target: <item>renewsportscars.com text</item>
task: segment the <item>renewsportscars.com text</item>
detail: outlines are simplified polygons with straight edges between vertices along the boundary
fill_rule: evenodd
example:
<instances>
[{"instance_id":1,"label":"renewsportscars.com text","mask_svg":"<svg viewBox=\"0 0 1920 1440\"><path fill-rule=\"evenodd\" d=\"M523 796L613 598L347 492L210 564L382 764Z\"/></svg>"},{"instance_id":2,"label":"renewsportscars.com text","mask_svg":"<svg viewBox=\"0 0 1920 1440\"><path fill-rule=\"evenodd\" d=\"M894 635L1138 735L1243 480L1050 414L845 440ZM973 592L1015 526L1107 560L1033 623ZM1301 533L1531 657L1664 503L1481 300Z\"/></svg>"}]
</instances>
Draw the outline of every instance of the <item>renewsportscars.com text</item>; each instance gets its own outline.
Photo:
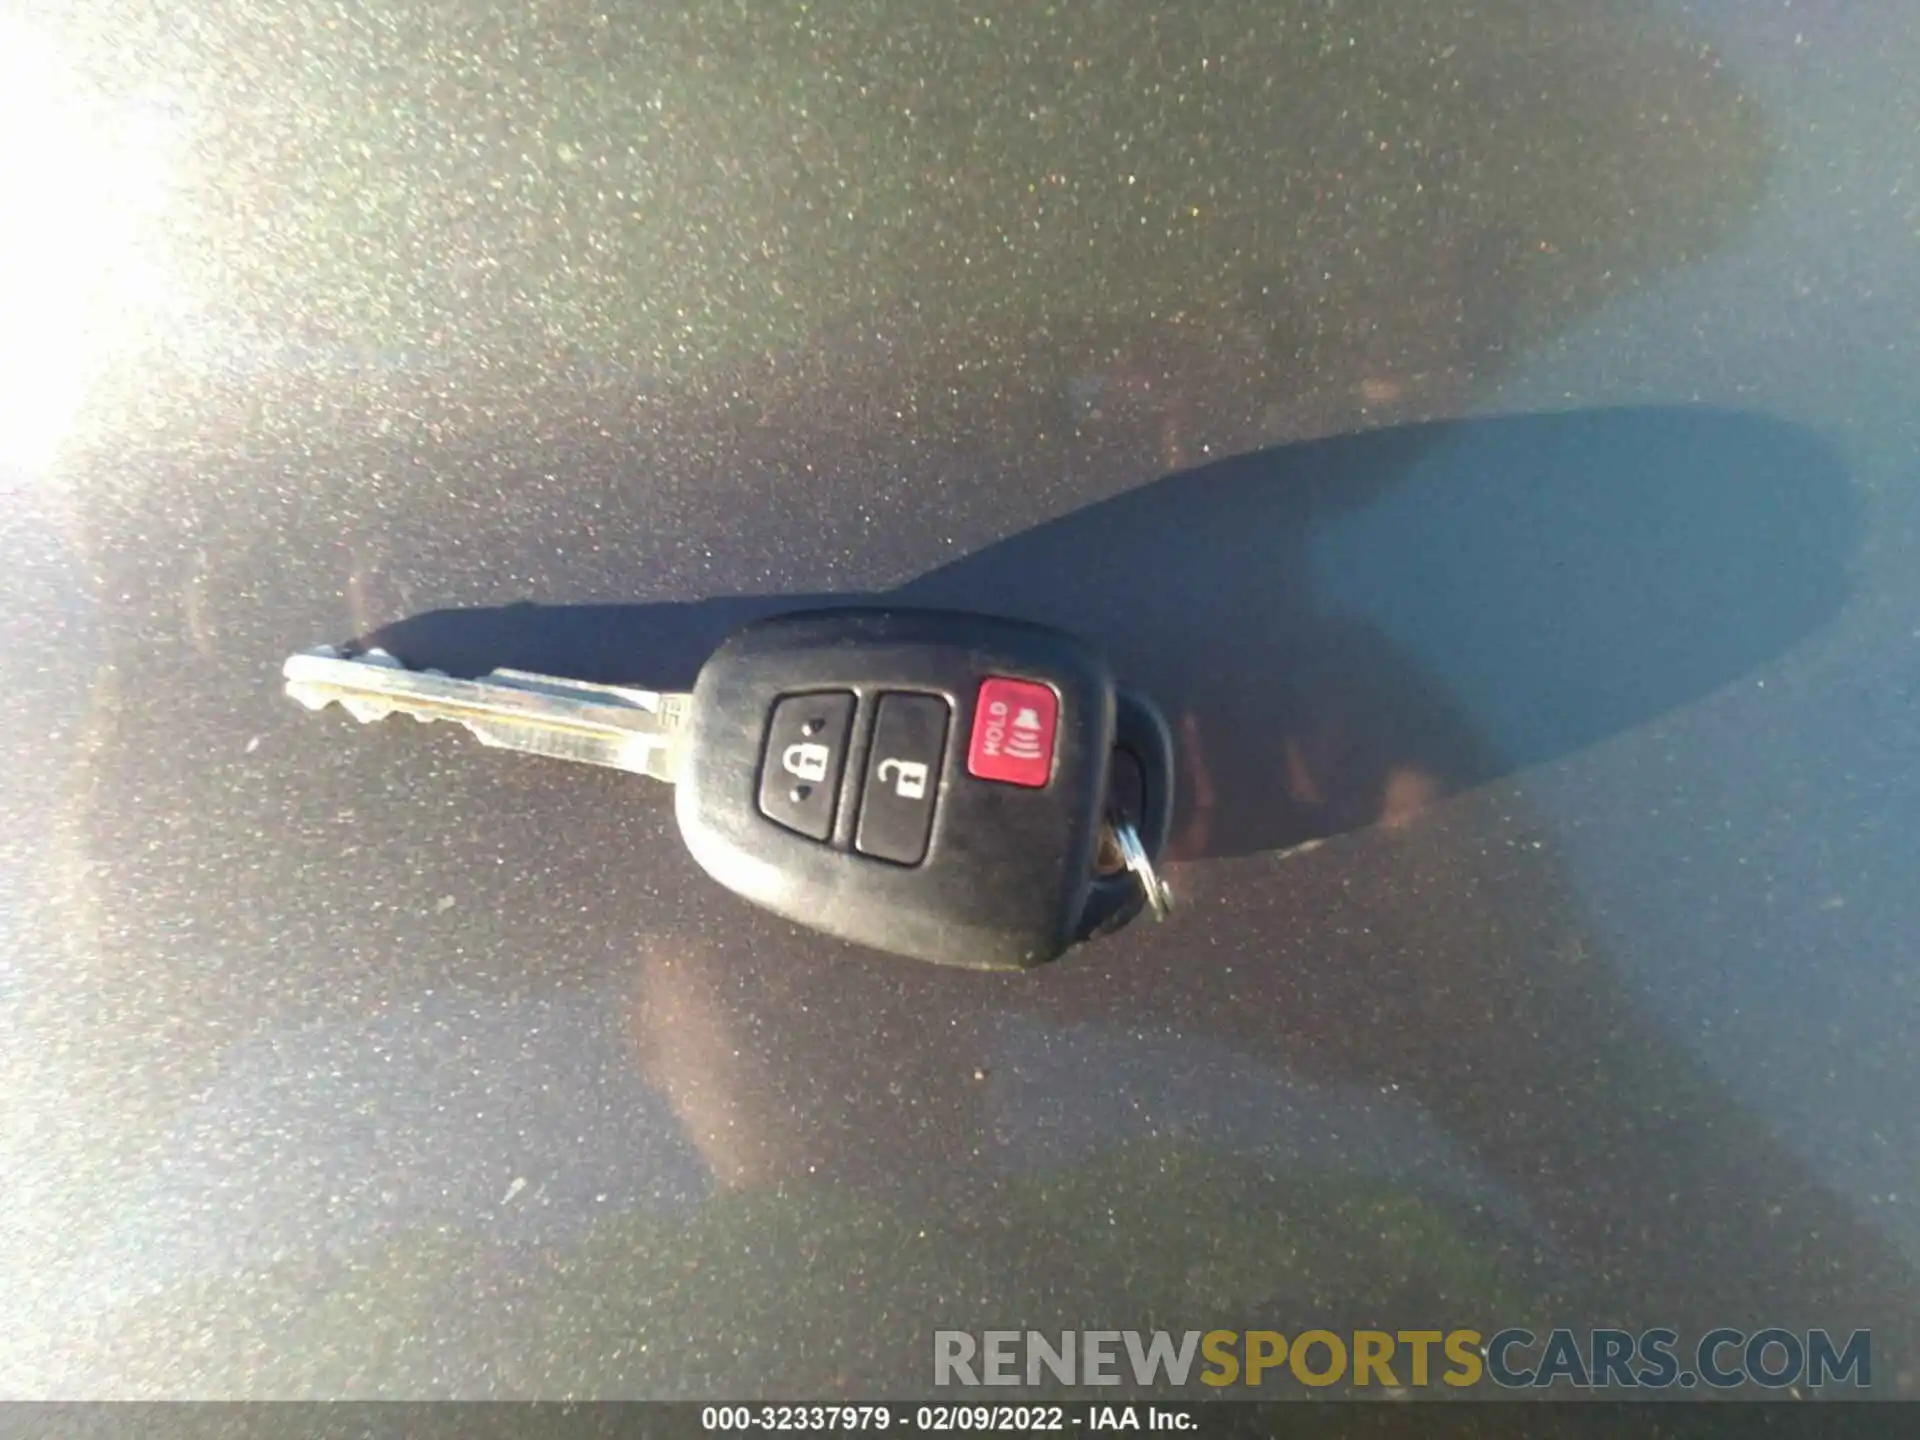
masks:
<instances>
[{"instance_id":1,"label":"renewsportscars.com text","mask_svg":"<svg viewBox=\"0 0 1920 1440\"><path fill-rule=\"evenodd\" d=\"M1230 1331L937 1331L934 1335L934 1383L938 1386L1114 1386L1130 1383L1139 1388L1331 1386L1393 1390L1491 1385L1507 1389L1639 1390L1822 1387L1840 1385L1864 1389L1872 1384L1871 1332L1856 1329L1837 1341L1827 1330L1713 1328L1687 1346L1673 1329L1554 1329L1543 1334L1513 1326L1486 1334L1478 1330Z\"/></svg>"}]
</instances>

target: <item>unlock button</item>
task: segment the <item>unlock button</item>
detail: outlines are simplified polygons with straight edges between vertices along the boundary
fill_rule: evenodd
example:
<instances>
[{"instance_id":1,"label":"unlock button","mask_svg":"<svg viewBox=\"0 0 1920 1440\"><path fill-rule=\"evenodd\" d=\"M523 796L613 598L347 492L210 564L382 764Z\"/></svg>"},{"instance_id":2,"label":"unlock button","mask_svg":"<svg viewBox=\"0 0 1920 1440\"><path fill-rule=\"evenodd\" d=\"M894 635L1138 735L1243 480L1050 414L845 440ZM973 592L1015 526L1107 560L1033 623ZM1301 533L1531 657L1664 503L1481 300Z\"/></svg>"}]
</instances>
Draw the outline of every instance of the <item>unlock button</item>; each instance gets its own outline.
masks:
<instances>
[{"instance_id":1,"label":"unlock button","mask_svg":"<svg viewBox=\"0 0 1920 1440\"><path fill-rule=\"evenodd\" d=\"M859 853L905 865L919 865L926 853L940 779L949 714L947 702L938 696L890 693L881 696L871 745L869 749L855 846Z\"/></svg>"},{"instance_id":2,"label":"unlock button","mask_svg":"<svg viewBox=\"0 0 1920 1440\"><path fill-rule=\"evenodd\" d=\"M778 824L817 840L826 840L832 831L835 806L851 730L855 697L846 691L784 696L777 702L767 732L760 779L759 803L762 813Z\"/></svg>"}]
</instances>

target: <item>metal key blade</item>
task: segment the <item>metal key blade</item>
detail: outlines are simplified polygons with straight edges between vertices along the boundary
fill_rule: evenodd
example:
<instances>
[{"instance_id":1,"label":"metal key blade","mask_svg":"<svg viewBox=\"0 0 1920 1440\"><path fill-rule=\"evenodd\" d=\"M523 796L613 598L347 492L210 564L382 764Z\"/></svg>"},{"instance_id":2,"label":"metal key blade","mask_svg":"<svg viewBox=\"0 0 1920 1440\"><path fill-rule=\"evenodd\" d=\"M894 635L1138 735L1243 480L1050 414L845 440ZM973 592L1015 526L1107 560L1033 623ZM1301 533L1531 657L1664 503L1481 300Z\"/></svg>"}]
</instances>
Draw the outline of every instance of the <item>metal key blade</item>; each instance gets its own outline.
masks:
<instances>
[{"instance_id":1,"label":"metal key blade","mask_svg":"<svg viewBox=\"0 0 1920 1440\"><path fill-rule=\"evenodd\" d=\"M679 769L680 743L689 697L502 669L476 680L456 679L435 671L412 671L381 649L347 657L329 646L290 656L283 666L287 695L314 711L336 702L365 724L398 712L422 721L450 721L466 727L482 744L641 774L672 783Z\"/></svg>"}]
</instances>

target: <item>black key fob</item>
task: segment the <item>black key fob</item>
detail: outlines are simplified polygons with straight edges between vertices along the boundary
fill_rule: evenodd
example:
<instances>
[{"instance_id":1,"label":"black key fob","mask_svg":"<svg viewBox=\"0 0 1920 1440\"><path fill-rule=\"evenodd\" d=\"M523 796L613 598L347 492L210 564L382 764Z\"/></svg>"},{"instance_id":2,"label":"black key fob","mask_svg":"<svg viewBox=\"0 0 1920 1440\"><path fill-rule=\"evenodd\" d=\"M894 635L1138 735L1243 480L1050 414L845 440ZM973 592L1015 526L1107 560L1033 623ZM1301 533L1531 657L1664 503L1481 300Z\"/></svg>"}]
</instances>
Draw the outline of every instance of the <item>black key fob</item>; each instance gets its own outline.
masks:
<instances>
[{"instance_id":1,"label":"black key fob","mask_svg":"<svg viewBox=\"0 0 1920 1440\"><path fill-rule=\"evenodd\" d=\"M1133 873L1094 874L1116 747L1130 757L1140 776L1135 831L1148 858L1164 846L1172 814L1173 755L1169 729L1150 699L1116 684L1103 658L1073 635L1025 622L932 610L838 609L775 617L737 632L703 667L694 688L675 803L682 834L698 862L722 884L783 916L846 940L935 963L990 970L1028 969L1054 959L1077 942L1125 923L1141 907L1143 891Z\"/></svg>"}]
</instances>

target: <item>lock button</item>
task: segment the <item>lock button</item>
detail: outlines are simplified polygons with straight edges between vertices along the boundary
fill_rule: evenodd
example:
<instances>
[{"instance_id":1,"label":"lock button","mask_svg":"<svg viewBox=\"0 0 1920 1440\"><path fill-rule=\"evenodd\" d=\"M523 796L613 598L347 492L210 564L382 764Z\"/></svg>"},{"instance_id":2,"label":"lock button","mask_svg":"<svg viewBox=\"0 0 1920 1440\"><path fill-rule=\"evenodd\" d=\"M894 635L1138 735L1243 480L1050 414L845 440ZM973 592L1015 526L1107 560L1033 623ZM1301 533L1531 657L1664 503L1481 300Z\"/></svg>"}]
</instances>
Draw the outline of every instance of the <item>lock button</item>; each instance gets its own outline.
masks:
<instances>
[{"instance_id":1,"label":"lock button","mask_svg":"<svg viewBox=\"0 0 1920 1440\"><path fill-rule=\"evenodd\" d=\"M776 704L766 734L761 767L759 809L769 820L811 838L824 841L830 834L852 726L854 695L848 691L783 696Z\"/></svg>"},{"instance_id":2,"label":"lock button","mask_svg":"<svg viewBox=\"0 0 1920 1440\"><path fill-rule=\"evenodd\" d=\"M869 748L855 849L861 854L905 865L918 865L926 855L940 781L949 716L948 704L942 697L919 694L887 693L880 696L872 743Z\"/></svg>"}]
</instances>

